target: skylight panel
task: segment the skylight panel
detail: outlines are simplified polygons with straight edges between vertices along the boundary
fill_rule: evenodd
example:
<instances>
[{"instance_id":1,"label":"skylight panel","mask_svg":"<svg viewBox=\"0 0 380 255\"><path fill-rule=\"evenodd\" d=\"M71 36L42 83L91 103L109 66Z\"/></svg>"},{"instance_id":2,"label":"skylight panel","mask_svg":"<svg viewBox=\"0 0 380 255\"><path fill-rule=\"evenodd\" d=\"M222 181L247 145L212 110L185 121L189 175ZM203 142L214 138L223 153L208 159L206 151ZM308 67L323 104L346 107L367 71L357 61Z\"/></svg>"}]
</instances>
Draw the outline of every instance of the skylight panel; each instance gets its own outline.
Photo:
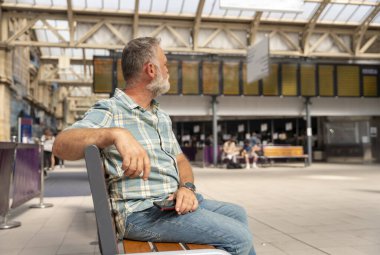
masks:
<instances>
[{"instance_id":1,"label":"skylight panel","mask_svg":"<svg viewBox=\"0 0 380 255\"><path fill-rule=\"evenodd\" d=\"M180 13L181 10L185 0L168 0L168 4L167 8L168 6L167 12L170 13L176 14Z\"/></svg>"},{"instance_id":2,"label":"skylight panel","mask_svg":"<svg viewBox=\"0 0 380 255\"><path fill-rule=\"evenodd\" d=\"M104 9L113 10L119 10L119 1L117 0L101 0L103 1Z\"/></svg>"},{"instance_id":3,"label":"skylight panel","mask_svg":"<svg viewBox=\"0 0 380 255\"><path fill-rule=\"evenodd\" d=\"M85 9L87 7L86 4L86 0L74 0L76 1L72 1L72 5L74 9Z\"/></svg>"},{"instance_id":4,"label":"skylight panel","mask_svg":"<svg viewBox=\"0 0 380 255\"><path fill-rule=\"evenodd\" d=\"M67 7L67 0L50 0L53 2L53 6L66 7ZM73 0L75 1L72 1L73 4L76 0Z\"/></svg>"},{"instance_id":5,"label":"skylight panel","mask_svg":"<svg viewBox=\"0 0 380 255\"><path fill-rule=\"evenodd\" d=\"M152 0L141 0L139 6L139 11L144 12L151 12L151 10Z\"/></svg>"},{"instance_id":6,"label":"skylight panel","mask_svg":"<svg viewBox=\"0 0 380 255\"><path fill-rule=\"evenodd\" d=\"M319 5L318 3L306 2L305 2L303 6L303 12L296 15L294 19L296 21L306 21L310 20L311 16L314 14L317 9Z\"/></svg>"},{"instance_id":7,"label":"skylight panel","mask_svg":"<svg viewBox=\"0 0 380 255\"><path fill-rule=\"evenodd\" d=\"M248 10L244 10L241 15L241 17L253 17L254 16L256 12L254 11Z\"/></svg>"},{"instance_id":8,"label":"skylight panel","mask_svg":"<svg viewBox=\"0 0 380 255\"><path fill-rule=\"evenodd\" d=\"M168 0L155 0L153 1L152 2L152 8L151 12L156 13L164 13L166 11L167 1Z\"/></svg>"},{"instance_id":9,"label":"skylight panel","mask_svg":"<svg viewBox=\"0 0 380 255\"><path fill-rule=\"evenodd\" d=\"M53 2L50 0L36 0L36 5L51 6L53 5Z\"/></svg>"},{"instance_id":10,"label":"skylight panel","mask_svg":"<svg viewBox=\"0 0 380 255\"><path fill-rule=\"evenodd\" d=\"M320 17L319 21L334 21L345 6L344 4L329 4L327 8L325 10Z\"/></svg>"},{"instance_id":11,"label":"skylight panel","mask_svg":"<svg viewBox=\"0 0 380 255\"><path fill-rule=\"evenodd\" d=\"M371 23L372 24L380 25L380 12L373 20Z\"/></svg>"},{"instance_id":12,"label":"skylight panel","mask_svg":"<svg viewBox=\"0 0 380 255\"><path fill-rule=\"evenodd\" d=\"M124 11L134 11L135 7L135 1L130 1L120 0L120 9Z\"/></svg>"},{"instance_id":13,"label":"skylight panel","mask_svg":"<svg viewBox=\"0 0 380 255\"><path fill-rule=\"evenodd\" d=\"M104 8L103 1L96 0L98 1L91 0L87 0L87 8L92 9L102 9Z\"/></svg>"},{"instance_id":14,"label":"skylight panel","mask_svg":"<svg viewBox=\"0 0 380 255\"><path fill-rule=\"evenodd\" d=\"M196 13L199 2L199 0L184 0L184 3L182 13L185 14L190 14L195 15ZM207 4L207 1L206 2Z\"/></svg>"}]
</instances>

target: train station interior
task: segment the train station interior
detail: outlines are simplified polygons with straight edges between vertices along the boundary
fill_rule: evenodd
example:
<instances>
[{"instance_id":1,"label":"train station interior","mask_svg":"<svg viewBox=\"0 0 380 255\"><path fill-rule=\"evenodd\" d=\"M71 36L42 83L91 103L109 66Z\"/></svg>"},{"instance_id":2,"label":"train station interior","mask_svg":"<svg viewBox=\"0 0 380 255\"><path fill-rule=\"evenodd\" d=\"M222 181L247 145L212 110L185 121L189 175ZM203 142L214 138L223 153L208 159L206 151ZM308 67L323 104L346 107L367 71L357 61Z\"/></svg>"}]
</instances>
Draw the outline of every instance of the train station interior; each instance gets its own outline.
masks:
<instances>
[{"instance_id":1,"label":"train station interior","mask_svg":"<svg viewBox=\"0 0 380 255\"><path fill-rule=\"evenodd\" d=\"M197 190L207 198L237 203L246 209L256 251L260 255L324 255L380 255L380 201L379 197L380 165L380 0L316 0L256 1L258 6L250 6L251 1L203 0L0 0L0 254L100 254L97 224L84 160L68 161L53 157L50 167L44 168L42 143L48 129L54 137L79 120L98 101L113 97L116 88L125 89L121 63L123 49L128 42L139 37L158 37L167 58L170 90L156 99L160 107L170 115L174 136L193 167ZM233 138L239 148L254 137L259 145L257 164L254 157L248 163L239 155L236 169L230 168L222 149L225 142ZM52 205L45 208L29 208L39 203Z\"/></svg>"}]
</instances>

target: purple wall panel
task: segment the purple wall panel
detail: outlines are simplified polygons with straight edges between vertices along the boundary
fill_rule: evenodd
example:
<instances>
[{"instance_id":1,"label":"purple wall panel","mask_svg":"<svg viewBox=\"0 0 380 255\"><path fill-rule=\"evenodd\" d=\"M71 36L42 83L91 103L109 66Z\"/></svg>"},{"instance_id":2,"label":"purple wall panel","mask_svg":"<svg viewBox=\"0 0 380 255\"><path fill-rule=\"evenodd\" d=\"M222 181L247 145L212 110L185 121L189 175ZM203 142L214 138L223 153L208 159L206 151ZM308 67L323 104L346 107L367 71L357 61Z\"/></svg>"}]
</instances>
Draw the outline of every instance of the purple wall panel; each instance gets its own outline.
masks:
<instances>
[{"instance_id":1,"label":"purple wall panel","mask_svg":"<svg viewBox=\"0 0 380 255\"><path fill-rule=\"evenodd\" d=\"M19 144L17 148L16 161L13 184L14 184L12 209L16 207L40 194L41 177L40 172L40 160L39 149L38 145L27 145Z\"/></svg>"}]
</instances>

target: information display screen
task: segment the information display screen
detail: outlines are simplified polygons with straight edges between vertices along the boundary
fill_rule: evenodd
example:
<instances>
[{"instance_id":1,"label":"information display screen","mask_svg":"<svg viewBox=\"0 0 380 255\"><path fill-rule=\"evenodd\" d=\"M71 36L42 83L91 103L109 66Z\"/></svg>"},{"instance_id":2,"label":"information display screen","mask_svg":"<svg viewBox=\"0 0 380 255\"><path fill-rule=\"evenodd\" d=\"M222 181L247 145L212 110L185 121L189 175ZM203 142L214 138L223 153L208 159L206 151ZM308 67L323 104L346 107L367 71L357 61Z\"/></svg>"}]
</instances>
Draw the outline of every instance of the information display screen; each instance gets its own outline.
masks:
<instances>
[{"instance_id":1,"label":"information display screen","mask_svg":"<svg viewBox=\"0 0 380 255\"><path fill-rule=\"evenodd\" d=\"M287 96L297 96L297 64L282 64L282 95Z\"/></svg>"},{"instance_id":2,"label":"information display screen","mask_svg":"<svg viewBox=\"0 0 380 255\"><path fill-rule=\"evenodd\" d=\"M178 69L179 71L179 61L174 60L170 60L169 62L168 60L167 66L169 71L169 75L170 89L167 93L168 94L179 94L178 83L179 85Z\"/></svg>"},{"instance_id":3,"label":"information display screen","mask_svg":"<svg viewBox=\"0 0 380 255\"><path fill-rule=\"evenodd\" d=\"M203 94L208 95L217 95L220 93L219 78L219 70L220 62L218 62L204 61L202 65L202 76Z\"/></svg>"},{"instance_id":4,"label":"information display screen","mask_svg":"<svg viewBox=\"0 0 380 255\"><path fill-rule=\"evenodd\" d=\"M239 95L239 62L234 62L230 61L228 62L224 62L223 65L223 94L226 95ZM247 76L242 76L245 77Z\"/></svg>"},{"instance_id":5,"label":"information display screen","mask_svg":"<svg viewBox=\"0 0 380 255\"><path fill-rule=\"evenodd\" d=\"M189 94L199 94L199 62L197 61L183 61L182 66L182 75L183 79L182 80L182 92L184 95Z\"/></svg>"},{"instance_id":6,"label":"information display screen","mask_svg":"<svg viewBox=\"0 0 380 255\"><path fill-rule=\"evenodd\" d=\"M259 82L258 80L250 83L247 82L247 65L245 62L243 65L242 75L243 83L243 94L246 95L259 95Z\"/></svg>"},{"instance_id":7,"label":"information display screen","mask_svg":"<svg viewBox=\"0 0 380 255\"><path fill-rule=\"evenodd\" d=\"M323 96L330 97L334 96L334 66L332 65L319 65L318 68L319 91L319 96Z\"/></svg>"},{"instance_id":8,"label":"information display screen","mask_svg":"<svg viewBox=\"0 0 380 255\"><path fill-rule=\"evenodd\" d=\"M301 95L306 96L315 96L316 94L316 67L317 66L313 65L304 64L300 66L301 70L300 71L301 91Z\"/></svg>"},{"instance_id":9,"label":"information display screen","mask_svg":"<svg viewBox=\"0 0 380 255\"><path fill-rule=\"evenodd\" d=\"M338 96L360 96L359 76L360 74L359 66L345 66L341 65L343 66L337 66L337 78Z\"/></svg>"},{"instance_id":10,"label":"information display screen","mask_svg":"<svg viewBox=\"0 0 380 255\"><path fill-rule=\"evenodd\" d=\"M93 84L93 92L96 93L111 93L112 91L112 77L113 59L111 58L104 58L94 57L93 64L94 69Z\"/></svg>"}]
</instances>

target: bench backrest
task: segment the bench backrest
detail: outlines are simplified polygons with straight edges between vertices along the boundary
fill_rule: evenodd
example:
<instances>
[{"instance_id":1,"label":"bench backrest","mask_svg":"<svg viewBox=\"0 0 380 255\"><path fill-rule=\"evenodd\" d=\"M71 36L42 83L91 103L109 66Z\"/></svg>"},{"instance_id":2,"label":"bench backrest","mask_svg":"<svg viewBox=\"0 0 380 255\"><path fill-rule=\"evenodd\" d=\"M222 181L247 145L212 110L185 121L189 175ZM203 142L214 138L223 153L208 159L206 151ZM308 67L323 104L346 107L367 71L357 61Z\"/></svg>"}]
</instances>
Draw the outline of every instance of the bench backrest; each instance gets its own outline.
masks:
<instances>
[{"instance_id":1,"label":"bench backrest","mask_svg":"<svg viewBox=\"0 0 380 255\"><path fill-rule=\"evenodd\" d=\"M264 146L263 150L264 156L269 157L286 157L299 156L303 156L304 154L303 147L301 146Z\"/></svg>"},{"instance_id":2,"label":"bench backrest","mask_svg":"<svg viewBox=\"0 0 380 255\"><path fill-rule=\"evenodd\" d=\"M87 172L89 180L95 212L96 219L98 231L99 243L101 254L106 255L113 255L119 253L118 249L116 233L114 227L113 217L112 217L109 203L108 192L106 185L104 174L103 162L99 150L95 145L90 145L85 150L85 157Z\"/></svg>"}]
</instances>

